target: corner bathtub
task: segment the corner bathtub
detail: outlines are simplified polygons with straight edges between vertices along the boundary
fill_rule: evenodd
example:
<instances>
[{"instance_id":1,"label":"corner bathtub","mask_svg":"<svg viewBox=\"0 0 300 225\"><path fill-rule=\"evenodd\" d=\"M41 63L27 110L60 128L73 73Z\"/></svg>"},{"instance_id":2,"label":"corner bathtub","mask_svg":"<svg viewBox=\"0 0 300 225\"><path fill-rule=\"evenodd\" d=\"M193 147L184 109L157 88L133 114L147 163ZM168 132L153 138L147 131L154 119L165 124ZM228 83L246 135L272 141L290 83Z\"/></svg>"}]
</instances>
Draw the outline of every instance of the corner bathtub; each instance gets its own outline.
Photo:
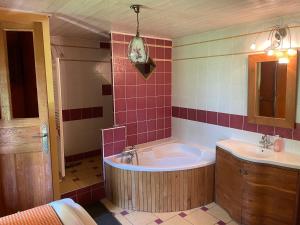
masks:
<instances>
[{"instance_id":1,"label":"corner bathtub","mask_svg":"<svg viewBox=\"0 0 300 225\"><path fill-rule=\"evenodd\" d=\"M191 146L176 142L171 143L166 143L138 149L139 165L122 163L120 154L104 158L106 195L114 204L122 208L141 211L152 212L166 212L186 210L204 205L213 202L214 194L214 172L215 152L210 150L195 146Z\"/></svg>"}]
</instances>

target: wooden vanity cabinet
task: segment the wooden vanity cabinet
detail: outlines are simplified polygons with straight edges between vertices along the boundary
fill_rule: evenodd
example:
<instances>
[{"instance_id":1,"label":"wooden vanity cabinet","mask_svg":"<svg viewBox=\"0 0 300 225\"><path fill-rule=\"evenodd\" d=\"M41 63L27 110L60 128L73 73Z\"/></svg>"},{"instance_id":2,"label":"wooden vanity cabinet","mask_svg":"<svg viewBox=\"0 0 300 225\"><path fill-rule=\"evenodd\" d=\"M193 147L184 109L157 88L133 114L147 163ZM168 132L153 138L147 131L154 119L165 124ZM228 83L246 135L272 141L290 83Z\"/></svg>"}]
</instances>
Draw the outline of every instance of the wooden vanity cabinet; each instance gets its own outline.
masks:
<instances>
[{"instance_id":1,"label":"wooden vanity cabinet","mask_svg":"<svg viewBox=\"0 0 300 225\"><path fill-rule=\"evenodd\" d=\"M298 170L251 162L239 159L231 154L217 147L216 170L216 203L225 209L231 216L235 220L239 223L245 225L299 225L298 211L299 174ZM224 167L231 167L230 169Z\"/></svg>"},{"instance_id":2,"label":"wooden vanity cabinet","mask_svg":"<svg viewBox=\"0 0 300 225\"><path fill-rule=\"evenodd\" d=\"M243 179L240 170L242 167L242 162L236 158L224 151L217 148L216 162L215 167L215 200L222 208L226 209L231 216L236 222L241 223L242 207L242 188Z\"/></svg>"}]
</instances>

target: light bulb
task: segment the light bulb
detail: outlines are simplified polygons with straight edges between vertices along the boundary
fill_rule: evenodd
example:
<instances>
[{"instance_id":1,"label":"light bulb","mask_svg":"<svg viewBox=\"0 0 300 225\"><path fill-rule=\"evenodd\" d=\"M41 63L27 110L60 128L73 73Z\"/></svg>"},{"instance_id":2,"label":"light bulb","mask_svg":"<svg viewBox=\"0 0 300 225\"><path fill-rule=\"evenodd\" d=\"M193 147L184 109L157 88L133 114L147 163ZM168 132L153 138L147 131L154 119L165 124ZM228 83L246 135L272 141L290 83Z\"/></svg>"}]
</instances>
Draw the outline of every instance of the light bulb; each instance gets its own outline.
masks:
<instances>
[{"instance_id":1,"label":"light bulb","mask_svg":"<svg viewBox=\"0 0 300 225\"><path fill-rule=\"evenodd\" d=\"M281 57L285 54L281 51L276 51L275 54L277 57Z\"/></svg>"},{"instance_id":2,"label":"light bulb","mask_svg":"<svg viewBox=\"0 0 300 225\"><path fill-rule=\"evenodd\" d=\"M293 56L297 54L297 51L294 49L291 48L287 50L287 52L289 56Z\"/></svg>"},{"instance_id":3,"label":"light bulb","mask_svg":"<svg viewBox=\"0 0 300 225\"><path fill-rule=\"evenodd\" d=\"M256 48L256 44L254 43L252 43L250 47L251 50L255 50Z\"/></svg>"},{"instance_id":4,"label":"light bulb","mask_svg":"<svg viewBox=\"0 0 300 225\"><path fill-rule=\"evenodd\" d=\"M268 50L267 54L268 56L272 56L274 53L274 51L272 50Z\"/></svg>"},{"instance_id":5,"label":"light bulb","mask_svg":"<svg viewBox=\"0 0 300 225\"><path fill-rule=\"evenodd\" d=\"M267 48L271 46L271 40L266 40L264 43L265 48Z\"/></svg>"},{"instance_id":6,"label":"light bulb","mask_svg":"<svg viewBox=\"0 0 300 225\"><path fill-rule=\"evenodd\" d=\"M278 59L280 60L278 62L281 64L288 64L289 63L289 59L286 57L282 57Z\"/></svg>"}]
</instances>

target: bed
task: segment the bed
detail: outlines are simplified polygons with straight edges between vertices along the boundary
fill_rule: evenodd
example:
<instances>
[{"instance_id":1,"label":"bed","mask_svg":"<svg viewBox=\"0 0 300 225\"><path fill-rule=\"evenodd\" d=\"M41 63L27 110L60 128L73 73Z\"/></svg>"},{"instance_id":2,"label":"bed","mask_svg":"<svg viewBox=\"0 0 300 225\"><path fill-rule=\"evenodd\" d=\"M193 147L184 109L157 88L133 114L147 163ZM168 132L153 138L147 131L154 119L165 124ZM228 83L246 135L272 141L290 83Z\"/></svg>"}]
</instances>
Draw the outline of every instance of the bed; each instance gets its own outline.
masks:
<instances>
[{"instance_id":1,"label":"bed","mask_svg":"<svg viewBox=\"0 0 300 225\"><path fill-rule=\"evenodd\" d=\"M49 203L49 204L41 206L35 208L20 212L4 217L0 218L0 225L40 225L38 224L47 225L97 225L92 218L83 207L76 203L72 199L64 199Z\"/></svg>"}]
</instances>

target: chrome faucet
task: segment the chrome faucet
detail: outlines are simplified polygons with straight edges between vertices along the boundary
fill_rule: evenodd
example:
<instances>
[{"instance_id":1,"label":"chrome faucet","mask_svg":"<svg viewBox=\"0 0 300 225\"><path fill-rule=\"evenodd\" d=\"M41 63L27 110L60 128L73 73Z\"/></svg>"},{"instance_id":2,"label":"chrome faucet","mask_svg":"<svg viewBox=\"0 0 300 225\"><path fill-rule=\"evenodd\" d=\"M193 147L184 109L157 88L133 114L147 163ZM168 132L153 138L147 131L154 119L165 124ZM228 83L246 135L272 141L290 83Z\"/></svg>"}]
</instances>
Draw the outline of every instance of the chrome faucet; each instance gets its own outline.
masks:
<instances>
[{"instance_id":1,"label":"chrome faucet","mask_svg":"<svg viewBox=\"0 0 300 225\"><path fill-rule=\"evenodd\" d=\"M126 163L128 163L129 165L129 163L133 164L133 158L136 157L137 166L138 164L139 166L139 162L137 150L135 146L133 145L134 146L130 146L128 150L124 150L121 155L122 158L121 159L122 164L125 157L126 159Z\"/></svg>"},{"instance_id":2,"label":"chrome faucet","mask_svg":"<svg viewBox=\"0 0 300 225\"><path fill-rule=\"evenodd\" d=\"M260 142L259 140L260 147L262 147L264 149L270 149L270 148L273 144L270 138L271 137L265 134L263 135L262 136Z\"/></svg>"}]
</instances>

